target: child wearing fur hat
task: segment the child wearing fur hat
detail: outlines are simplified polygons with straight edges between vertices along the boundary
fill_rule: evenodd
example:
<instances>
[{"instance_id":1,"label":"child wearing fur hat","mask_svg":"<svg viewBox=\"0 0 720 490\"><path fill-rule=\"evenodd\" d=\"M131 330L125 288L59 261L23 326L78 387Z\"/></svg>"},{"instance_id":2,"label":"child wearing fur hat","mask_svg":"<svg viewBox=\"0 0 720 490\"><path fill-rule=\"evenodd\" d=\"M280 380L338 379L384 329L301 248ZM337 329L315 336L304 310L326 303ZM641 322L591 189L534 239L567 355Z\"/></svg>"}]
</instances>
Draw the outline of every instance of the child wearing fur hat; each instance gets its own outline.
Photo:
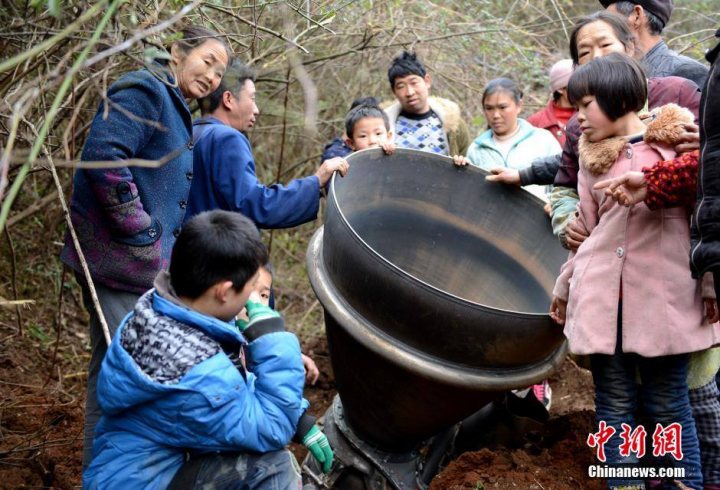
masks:
<instances>
[{"instance_id":1,"label":"child wearing fur hat","mask_svg":"<svg viewBox=\"0 0 720 490\"><path fill-rule=\"evenodd\" d=\"M704 350L716 344L720 338L720 327L707 321L703 312L717 310L712 283L701 284L690 276L687 266L689 247L689 226L686 209L679 207L653 211L644 205L636 206L632 211L613 205L611 198L593 188L594 182L632 170L637 170L675 156L674 147L684 123L692 122L693 115L674 105L663 106L646 126L637 114L644 107L647 96L646 78L638 63L625 55L612 54L594 60L576 69L568 85L568 97L579 109L578 119L581 126L578 218L592 233L576 252L571 254L556 283L550 314L563 327L573 353L590 356L596 391L596 419L614 432L604 448L608 463L638 464L637 455L631 451L625 457L620 454L622 426L636 430L635 412L640 403L653 425L648 432L672 424L680 424L681 458L666 457L658 461L659 465L684 468L685 477L677 479L689 488L702 488L699 445L687 393L688 353ZM642 479L608 479L609 487L645 488ZM636 370L640 373L642 384L639 389L635 378Z\"/></svg>"}]
</instances>

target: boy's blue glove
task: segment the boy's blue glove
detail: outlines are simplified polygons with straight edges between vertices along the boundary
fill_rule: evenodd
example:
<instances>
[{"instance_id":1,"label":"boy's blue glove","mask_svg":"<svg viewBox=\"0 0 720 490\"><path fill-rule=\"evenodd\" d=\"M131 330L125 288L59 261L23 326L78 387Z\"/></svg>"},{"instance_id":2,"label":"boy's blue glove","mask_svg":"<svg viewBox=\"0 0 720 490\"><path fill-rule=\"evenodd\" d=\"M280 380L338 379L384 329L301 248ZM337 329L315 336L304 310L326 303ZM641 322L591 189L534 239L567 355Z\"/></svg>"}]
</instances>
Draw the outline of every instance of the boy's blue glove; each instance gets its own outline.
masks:
<instances>
[{"instance_id":1,"label":"boy's blue glove","mask_svg":"<svg viewBox=\"0 0 720 490\"><path fill-rule=\"evenodd\" d=\"M303 445L307 447L310 452L321 466L324 473L328 473L332 466L334 455L327 438L320 430L317 425L313 425L302 440Z\"/></svg>"},{"instance_id":2,"label":"boy's blue glove","mask_svg":"<svg viewBox=\"0 0 720 490\"><path fill-rule=\"evenodd\" d=\"M240 330L242 332L257 322L271 318L279 318L280 314L274 310L260 303L249 300L246 305L246 308L249 321L242 319L236 320L236 325Z\"/></svg>"}]
</instances>

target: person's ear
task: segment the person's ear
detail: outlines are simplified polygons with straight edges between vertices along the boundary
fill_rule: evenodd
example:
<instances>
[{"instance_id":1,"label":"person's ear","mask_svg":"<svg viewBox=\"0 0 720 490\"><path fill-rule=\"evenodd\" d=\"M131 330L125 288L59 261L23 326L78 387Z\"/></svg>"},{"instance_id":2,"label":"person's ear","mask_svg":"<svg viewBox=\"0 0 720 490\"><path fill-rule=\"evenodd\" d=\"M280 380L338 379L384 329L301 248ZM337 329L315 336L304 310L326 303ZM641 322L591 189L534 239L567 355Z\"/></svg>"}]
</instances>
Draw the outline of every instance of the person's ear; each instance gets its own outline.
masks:
<instances>
[{"instance_id":1,"label":"person's ear","mask_svg":"<svg viewBox=\"0 0 720 490\"><path fill-rule=\"evenodd\" d=\"M170 50L171 60L175 66L179 65L185 57L186 55L178 45L177 43L173 43Z\"/></svg>"},{"instance_id":2,"label":"person's ear","mask_svg":"<svg viewBox=\"0 0 720 490\"><path fill-rule=\"evenodd\" d=\"M645 12L642 6L636 4L634 7L631 15L628 19L629 24L631 25L632 29L636 31L640 30L645 22Z\"/></svg>"},{"instance_id":3,"label":"person's ear","mask_svg":"<svg viewBox=\"0 0 720 490\"><path fill-rule=\"evenodd\" d=\"M393 134L392 130L388 130L387 133L387 139L388 141L392 141L393 139Z\"/></svg>"},{"instance_id":4,"label":"person's ear","mask_svg":"<svg viewBox=\"0 0 720 490\"><path fill-rule=\"evenodd\" d=\"M354 151L355 151L355 147L352 140L349 137L345 136L344 137L344 141L346 145Z\"/></svg>"},{"instance_id":5,"label":"person's ear","mask_svg":"<svg viewBox=\"0 0 720 490\"><path fill-rule=\"evenodd\" d=\"M428 88L430 88L432 85L432 78L429 72L423 78Z\"/></svg>"},{"instance_id":6,"label":"person's ear","mask_svg":"<svg viewBox=\"0 0 720 490\"><path fill-rule=\"evenodd\" d=\"M524 99L521 98L517 104L518 108L518 113L522 112L524 105Z\"/></svg>"},{"instance_id":7,"label":"person's ear","mask_svg":"<svg viewBox=\"0 0 720 490\"><path fill-rule=\"evenodd\" d=\"M234 291L232 281L222 281L214 286L214 297L219 303L224 304L228 301L231 290Z\"/></svg>"},{"instance_id":8,"label":"person's ear","mask_svg":"<svg viewBox=\"0 0 720 490\"><path fill-rule=\"evenodd\" d=\"M229 111L232 110L234 97L230 91L226 90L222 95L222 104L225 109Z\"/></svg>"}]
</instances>

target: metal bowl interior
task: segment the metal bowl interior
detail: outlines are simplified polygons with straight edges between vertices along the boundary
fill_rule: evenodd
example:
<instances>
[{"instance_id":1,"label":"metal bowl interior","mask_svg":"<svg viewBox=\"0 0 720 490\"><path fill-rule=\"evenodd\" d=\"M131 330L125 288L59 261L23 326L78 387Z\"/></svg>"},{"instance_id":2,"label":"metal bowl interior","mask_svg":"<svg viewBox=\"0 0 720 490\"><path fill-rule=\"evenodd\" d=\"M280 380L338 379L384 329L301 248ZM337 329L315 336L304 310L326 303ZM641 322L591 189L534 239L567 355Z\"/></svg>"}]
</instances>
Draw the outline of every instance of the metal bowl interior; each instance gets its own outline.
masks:
<instances>
[{"instance_id":1,"label":"metal bowl interior","mask_svg":"<svg viewBox=\"0 0 720 490\"><path fill-rule=\"evenodd\" d=\"M567 256L551 232L549 219L542 209L543 202L527 191L484 181L486 172L476 167L454 168L450 159L425 152L399 149L394 155L383 155L379 149L359 152L349 156L352 168L347 177L333 179L333 197L346 222L369 248L414 280L435 287L439 294L448 294L472 303L496 309L533 314L546 314L551 291L560 267Z\"/></svg>"}]
</instances>

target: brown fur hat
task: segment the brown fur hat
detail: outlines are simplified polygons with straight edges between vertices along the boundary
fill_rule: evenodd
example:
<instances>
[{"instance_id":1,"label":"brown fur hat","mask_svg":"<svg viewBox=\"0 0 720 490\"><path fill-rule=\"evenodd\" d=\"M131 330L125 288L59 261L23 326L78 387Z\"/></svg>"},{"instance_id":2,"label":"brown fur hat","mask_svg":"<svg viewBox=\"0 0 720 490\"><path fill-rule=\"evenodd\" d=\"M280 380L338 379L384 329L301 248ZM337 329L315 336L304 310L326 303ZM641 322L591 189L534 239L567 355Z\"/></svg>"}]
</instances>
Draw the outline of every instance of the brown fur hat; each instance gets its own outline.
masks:
<instances>
[{"instance_id":1,"label":"brown fur hat","mask_svg":"<svg viewBox=\"0 0 720 490\"><path fill-rule=\"evenodd\" d=\"M691 111L675 104L667 104L652 113L644 138L645 142L651 142L665 144L673 146L679 142L681 135L685 132L684 125L689 124L694 122L694 116Z\"/></svg>"}]
</instances>

